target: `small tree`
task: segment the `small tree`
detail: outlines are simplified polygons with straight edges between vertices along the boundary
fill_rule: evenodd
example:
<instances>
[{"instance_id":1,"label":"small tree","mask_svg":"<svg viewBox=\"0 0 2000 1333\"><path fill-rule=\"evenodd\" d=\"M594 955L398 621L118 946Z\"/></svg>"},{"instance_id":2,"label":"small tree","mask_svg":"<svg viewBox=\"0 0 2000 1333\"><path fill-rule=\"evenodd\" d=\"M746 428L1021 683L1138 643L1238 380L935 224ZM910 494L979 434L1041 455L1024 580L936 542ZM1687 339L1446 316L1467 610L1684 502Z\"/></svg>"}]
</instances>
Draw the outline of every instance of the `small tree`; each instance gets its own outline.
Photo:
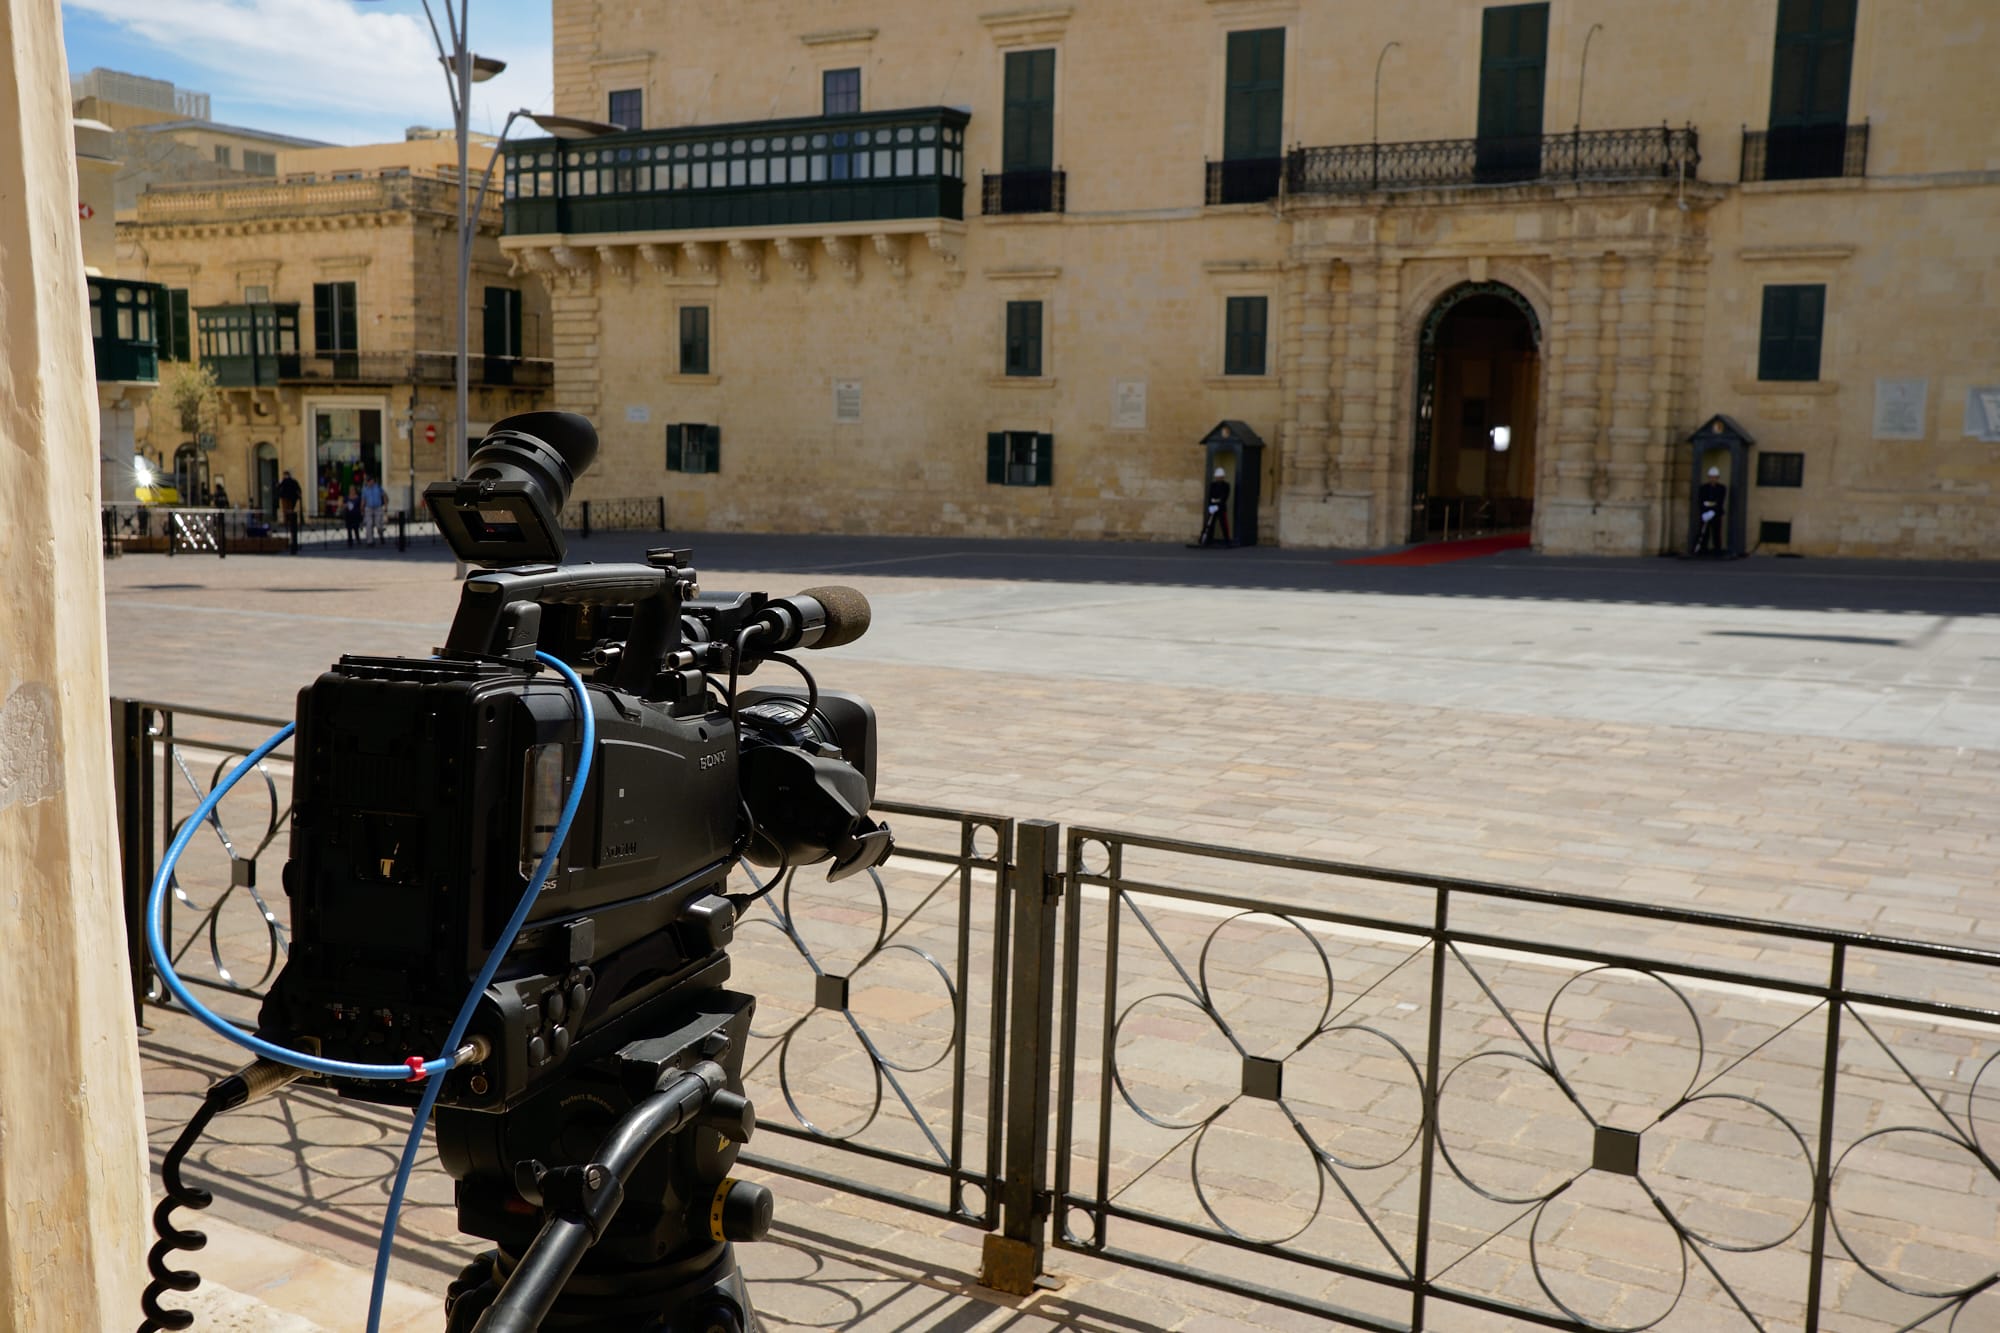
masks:
<instances>
[{"instance_id":1,"label":"small tree","mask_svg":"<svg viewBox=\"0 0 2000 1333\"><path fill-rule=\"evenodd\" d=\"M159 392L168 411L176 416L183 431L190 435L198 433L204 425L213 423L219 411L221 396L215 373L207 364L186 362L172 364L161 377Z\"/></svg>"}]
</instances>

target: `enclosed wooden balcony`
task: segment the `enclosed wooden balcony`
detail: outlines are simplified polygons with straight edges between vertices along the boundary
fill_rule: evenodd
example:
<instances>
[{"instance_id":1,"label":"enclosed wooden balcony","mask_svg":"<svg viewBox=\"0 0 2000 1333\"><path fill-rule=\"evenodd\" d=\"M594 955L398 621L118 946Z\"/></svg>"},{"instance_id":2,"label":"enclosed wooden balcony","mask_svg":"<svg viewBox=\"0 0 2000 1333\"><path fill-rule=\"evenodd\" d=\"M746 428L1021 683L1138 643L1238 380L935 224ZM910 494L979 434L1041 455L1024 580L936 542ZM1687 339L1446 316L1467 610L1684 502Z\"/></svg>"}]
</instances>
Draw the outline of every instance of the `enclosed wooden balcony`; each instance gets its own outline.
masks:
<instances>
[{"instance_id":1,"label":"enclosed wooden balcony","mask_svg":"<svg viewBox=\"0 0 2000 1333\"><path fill-rule=\"evenodd\" d=\"M795 226L800 228L906 219L963 219L963 149L967 112L935 107L621 133L583 140L541 139L508 144L505 152L505 229L508 236L703 231Z\"/></svg>"}]
</instances>

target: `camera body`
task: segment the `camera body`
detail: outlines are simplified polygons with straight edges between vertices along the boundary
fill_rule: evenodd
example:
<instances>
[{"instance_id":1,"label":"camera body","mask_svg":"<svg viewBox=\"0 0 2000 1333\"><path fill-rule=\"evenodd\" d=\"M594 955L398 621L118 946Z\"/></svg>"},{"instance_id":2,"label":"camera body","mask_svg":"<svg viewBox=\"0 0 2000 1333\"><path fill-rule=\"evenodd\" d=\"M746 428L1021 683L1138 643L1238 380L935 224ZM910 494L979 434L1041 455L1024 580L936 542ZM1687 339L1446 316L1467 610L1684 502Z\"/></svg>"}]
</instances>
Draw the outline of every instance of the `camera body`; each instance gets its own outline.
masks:
<instances>
[{"instance_id":1,"label":"camera body","mask_svg":"<svg viewBox=\"0 0 2000 1333\"><path fill-rule=\"evenodd\" d=\"M284 883L292 905L292 949L260 1012L259 1035L336 1059L384 1065L435 1054L547 848L578 763L582 732L574 690L534 658L539 648L582 674L597 732L590 770L569 836L465 1032L476 1053L443 1076L439 1108L502 1113L627 1042L681 1025L691 999L726 982L736 907L723 890L739 858L784 868L831 858L835 877L876 865L890 852L890 832L870 819L876 718L860 698L810 687L723 688L785 648L843 643L866 627L866 602L840 588L775 599L760 593L701 596L685 551L652 551L646 564L562 566L563 540L552 519L596 443L587 423L563 413L532 413L503 421L474 454L470 480L431 486L425 497L462 558L491 567L468 576L446 644L427 659L347 656L298 695L294 814ZM415 1085L333 1080L344 1094L414 1103Z\"/></svg>"}]
</instances>

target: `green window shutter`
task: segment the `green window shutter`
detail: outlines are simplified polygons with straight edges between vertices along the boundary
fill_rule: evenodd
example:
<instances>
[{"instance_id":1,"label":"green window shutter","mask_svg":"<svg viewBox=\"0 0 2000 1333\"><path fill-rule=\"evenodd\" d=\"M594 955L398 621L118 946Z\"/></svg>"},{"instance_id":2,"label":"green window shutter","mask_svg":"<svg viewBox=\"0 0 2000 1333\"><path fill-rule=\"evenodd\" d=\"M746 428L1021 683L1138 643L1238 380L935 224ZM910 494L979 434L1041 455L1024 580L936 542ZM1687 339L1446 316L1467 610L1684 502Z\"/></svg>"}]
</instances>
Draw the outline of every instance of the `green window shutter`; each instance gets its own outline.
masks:
<instances>
[{"instance_id":1,"label":"green window shutter","mask_svg":"<svg viewBox=\"0 0 2000 1333\"><path fill-rule=\"evenodd\" d=\"M1483 14L1477 137L1484 138L1538 136L1542 133L1549 6L1546 2L1489 7Z\"/></svg>"},{"instance_id":2,"label":"green window shutter","mask_svg":"<svg viewBox=\"0 0 2000 1333\"><path fill-rule=\"evenodd\" d=\"M1758 379L1764 381L1815 381L1819 379L1824 312L1824 287L1820 285L1775 285L1764 288L1759 352Z\"/></svg>"},{"instance_id":3,"label":"green window shutter","mask_svg":"<svg viewBox=\"0 0 2000 1333\"><path fill-rule=\"evenodd\" d=\"M1054 49L1007 53L1005 65L1004 86L1002 171L1049 171L1053 164Z\"/></svg>"},{"instance_id":4,"label":"green window shutter","mask_svg":"<svg viewBox=\"0 0 2000 1333\"><path fill-rule=\"evenodd\" d=\"M326 353L337 349L337 327L333 302L334 283L314 283L313 292L314 350L318 353Z\"/></svg>"},{"instance_id":5,"label":"green window shutter","mask_svg":"<svg viewBox=\"0 0 2000 1333\"><path fill-rule=\"evenodd\" d=\"M183 361L191 360L192 346L190 335L190 302L188 289L172 289L168 292L169 306L167 348L165 355L168 360Z\"/></svg>"},{"instance_id":6,"label":"green window shutter","mask_svg":"<svg viewBox=\"0 0 2000 1333\"><path fill-rule=\"evenodd\" d=\"M355 282L333 284L337 290L340 315L339 333L341 338L340 346L343 351L354 351L358 349L358 317Z\"/></svg>"},{"instance_id":7,"label":"green window shutter","mask_svg":"<svg viewBox=\"0 0 2000 1333\"><path fill-rule=\"evenodd\" d=\"M709 309L705 306L683 306L679 312L680 336L679 359L680 373L688 375L707 375L710 371L709 332Z\"/></svg>"},{"instance_id":8,"label":"green window shutter","mask_svg":"<svg viewBox=\"0 0 2000 1333\"><path fill-rule=\"evenodd\" d=\"M1052 434L1036 434L1035 441L1035 479L1033 484L1037 486L1050 486L1052 482Z\"/></svg>"},{"instance_id":9,"label":"green window shutter","mask_svg":"<svg viewBox=\"0 0 2000 1333\"><path fill-rule=\"evenodd\" d=\"M1771 113L1771 127L1780 128L1843 124L1846 120L1855 33L1856 0L1780 0L1774 55Z\"/></svg>"},{"instance_id":10,"label":"green window shutter","mask_svg":"<svg viewBox=\"0 0 2000 1333\"><path fill-rule=\"evenodd\" d=\"M710 425L705 428L705 454L703 470L709 473L719 473L720 431L719 425Z\"/></svg>"},{"instance_id":11,"label":"green window shutter","mask_svg":"<svg viewBox=\"0 0 2000 1333\"><path fill-rule=\"evenodd\" d=\"M1001 432L990 432L987 436L987 480L989 484L1004 484L1006 476L1006 435Z\"/></svg>"},{"instance_id":12,"label":"green window shutter","mask_svg":"<svg viewBox=\"0 0 2000 1333\"><path fill-rule=\"evenodd\" d=\"M1229 160L1276 158L1281 155L1285 32L1283 28L1233 32L1228 35L1225 102L1224 159Z\"/></svg>"},{"instance_id":13,"label":"green window shutter","mask_svg":"<svg viewBox=\"0 0 2000 1333\"><path fill-rule=\"evenodd\" d=\"M484 288L482 315L484 356L495 359L507 357L507 328L506 289L492 286Z\"/></svg>"},{"instance_id":14,"label":"green window shutter","mask_svg":"<svg viewBox=\"0 0 2000 1333\"><path fill-rule=\"evenodd\" d=\"M683 471L684 454L683 427L678 424L669 424L666 428L666 469L675 472Z\"/></svg>"},{"instance_id":15,"label":"green window shutter","mask_svg":"<svg viewBox=\"0 0 2000 1333\"><path fill-rule=\"evenodd\" d=\"M1268 297L1228 297L1227 305L1224 373L1231 375L1263 375L1267 373L1266 350L1267 339Z\"/></svg>"},{"instance_id":16,"label":"green window shutter","mask_svg":"<svg viewBox=\"0 0 2000 1333\"><path fill-rule=\"evenodd\" d=\"M1042 302L1007 302L1006 322L1005 373L1014 377L1040 377L1043 372L1042 339Z\"/></svg>"}]
</instances>

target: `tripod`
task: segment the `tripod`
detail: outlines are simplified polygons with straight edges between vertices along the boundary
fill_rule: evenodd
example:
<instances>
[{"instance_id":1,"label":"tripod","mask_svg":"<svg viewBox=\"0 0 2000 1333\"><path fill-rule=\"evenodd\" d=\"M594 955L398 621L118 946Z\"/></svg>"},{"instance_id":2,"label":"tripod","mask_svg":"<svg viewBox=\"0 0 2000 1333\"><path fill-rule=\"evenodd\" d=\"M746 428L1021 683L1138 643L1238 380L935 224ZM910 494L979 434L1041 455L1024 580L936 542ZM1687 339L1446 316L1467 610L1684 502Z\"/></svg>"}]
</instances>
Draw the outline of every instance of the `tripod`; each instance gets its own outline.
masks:
<instances>
[{"instance_id":1,"label":"tripod","mask_svg":"<svg viewBox=\"0 0 2000 1333\"><path fill-rule=\"evenodd\" d=\"M757 1333L758 1326L731 1243L761 1239L771 1223L772 1199L762 1186L729 1178L728 1171L755 1124L754 1108L741 1093L740 1068L754 1000L710 987L676 1004L673 1031L629 1043L501 1114L440 1109L436 1119L439 1159L456 1181L460 1229L499 1242L464 1269L447 1296L447 1333Z\"/></svg>"}]
</instances>

